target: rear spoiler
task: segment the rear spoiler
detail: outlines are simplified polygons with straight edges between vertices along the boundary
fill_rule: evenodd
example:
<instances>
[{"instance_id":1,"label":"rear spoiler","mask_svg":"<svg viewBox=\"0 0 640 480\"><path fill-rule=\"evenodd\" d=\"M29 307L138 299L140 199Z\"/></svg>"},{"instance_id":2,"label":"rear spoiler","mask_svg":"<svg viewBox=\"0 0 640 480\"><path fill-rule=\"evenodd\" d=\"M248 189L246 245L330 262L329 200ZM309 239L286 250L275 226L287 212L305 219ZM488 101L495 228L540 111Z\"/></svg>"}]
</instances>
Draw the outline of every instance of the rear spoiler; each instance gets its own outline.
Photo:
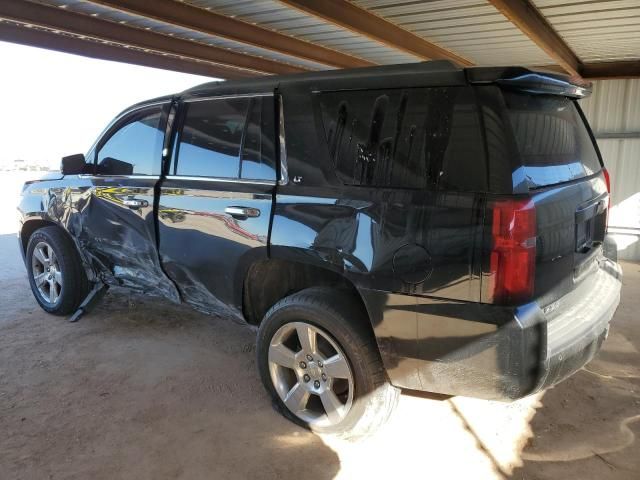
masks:
<instances>
[{"instance_id":1,"label":"rear spoiler","mask_svg":"<svg viewBox=\"0 0 640 480\"><path fill-rule=\"evenodd\" d=\"M518 90L534 94L546 94L559 95L579 99L587 97L592 93L592 82L580 81L566 75L546 72L533 71L522 67L494 67L486 68L481 67L464 69L468 83L476 85L493 84L506 88Z\"/></svg>"}]
</instances>

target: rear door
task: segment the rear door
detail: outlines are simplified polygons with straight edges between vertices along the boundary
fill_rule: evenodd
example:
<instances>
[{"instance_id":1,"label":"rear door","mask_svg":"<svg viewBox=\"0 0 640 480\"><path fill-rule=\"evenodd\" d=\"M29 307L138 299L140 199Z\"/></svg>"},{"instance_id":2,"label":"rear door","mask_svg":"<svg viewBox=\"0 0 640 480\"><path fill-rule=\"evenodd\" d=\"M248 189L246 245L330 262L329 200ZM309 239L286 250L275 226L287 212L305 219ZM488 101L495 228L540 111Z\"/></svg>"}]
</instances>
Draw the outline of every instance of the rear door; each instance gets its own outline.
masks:
<instances>
[{"instance_id":1,"label":"rear door","mask_svg":"<svg viewBox=\"0 0 640 480\"><path fill-rule=\"evenodd\" d=\"M266 257L273 196L276 182L275 149L274 95L246 95L240 96L187 100L180 105L169 170L161 185L158 212L159 238L159 252L164 269L176 284L184 300L202 310L218 313L227 311L229 306L240 307L244 277L250 264Z\"/></svg>"},{"instance_id":2,"label":"rear door","mask_svg":"<svg viewBox=\"0 0 640 480\"><path fill-rule=\"evenodd\" d=\"M109 282L164 296L177 300L177 292L161 269L157 252L157 240L154 217L154 191L160 179L163 146L170 101L135 107L115 120L98 142L87 159L93 164L94 175L82 175L92 184L87 193L86 202L80 202L79 212L74 212L73 228L80 232L79 238L96 269Z\"/></svg>"}]
</instances>

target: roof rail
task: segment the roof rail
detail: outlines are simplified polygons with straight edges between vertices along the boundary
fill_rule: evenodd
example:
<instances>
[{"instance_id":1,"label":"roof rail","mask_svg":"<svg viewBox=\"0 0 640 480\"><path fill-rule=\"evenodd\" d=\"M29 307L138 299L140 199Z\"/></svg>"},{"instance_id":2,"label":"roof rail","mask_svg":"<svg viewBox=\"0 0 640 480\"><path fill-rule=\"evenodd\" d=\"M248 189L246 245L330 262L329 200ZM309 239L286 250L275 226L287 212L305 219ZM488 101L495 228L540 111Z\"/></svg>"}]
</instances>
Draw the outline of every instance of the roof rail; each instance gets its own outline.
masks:
<instances>
[{"instance_id":1,"label":"roof rail","mask_svg":"<svg viewBox=\"0 0 640 480\"><path fill-rule=\"evenodd\" d=\"M449 60L433 60L420 62L389 65L378 65L374 66L344 69L331 69L286 75L272 75L228 81L214 81L196 86L182 92L182 94L188 94L214 88L223 84L230 85L268 84L282 82L333 79L352 78L385 75L395 75L452 72L462 72L462 68Z\"/></svg>"}]
</instances>

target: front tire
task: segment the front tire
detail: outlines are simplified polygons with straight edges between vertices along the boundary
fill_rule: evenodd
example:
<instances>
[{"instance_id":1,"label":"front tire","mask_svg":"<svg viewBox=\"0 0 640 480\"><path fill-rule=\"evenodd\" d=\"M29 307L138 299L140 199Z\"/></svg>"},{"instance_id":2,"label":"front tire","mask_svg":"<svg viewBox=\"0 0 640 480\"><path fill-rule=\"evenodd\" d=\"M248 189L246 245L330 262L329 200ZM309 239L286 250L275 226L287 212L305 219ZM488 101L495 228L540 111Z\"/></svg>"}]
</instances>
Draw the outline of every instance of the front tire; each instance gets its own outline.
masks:
<instances>
[{"instance_id":1,"label":"front tire","mask_svg":"<svg viewBox=\"0 0 640 480\"><path fill-rule=\"evenodd\" d=\"M37 229L29 239L26 254L26 263L30 285L35 298L43 310L54 315L68 315L74 313L88 292L88 282L79 256L72 242L59 227L50 226Z\"/></svg>"},{"instance_id":2,"label":"front tire","mask_svg":"<svg viewBox=\"0 0 640 480\"><path fill-rule=\"evenodd\" d=\"M282 414L296 423L319 433L336 434L346 438L356 438L369 435L386 422L398 402L399 390L389 384L369 322L362 305L347 292L328 288L315 287L301 291L279 301L267 312L258 332L257 351L260 374L264 385Z\"/></svg>"}]
</instances>

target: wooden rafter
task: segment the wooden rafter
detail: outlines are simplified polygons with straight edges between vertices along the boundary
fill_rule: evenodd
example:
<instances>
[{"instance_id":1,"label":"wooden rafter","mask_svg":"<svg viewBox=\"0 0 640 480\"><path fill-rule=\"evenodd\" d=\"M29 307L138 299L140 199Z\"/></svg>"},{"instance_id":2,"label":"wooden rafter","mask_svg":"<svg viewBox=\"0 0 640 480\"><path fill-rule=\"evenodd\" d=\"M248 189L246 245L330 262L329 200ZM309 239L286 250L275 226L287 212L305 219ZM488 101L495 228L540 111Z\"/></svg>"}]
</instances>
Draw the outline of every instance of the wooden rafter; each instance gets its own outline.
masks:
<instances>
[{"instance_id":1,"label":"wooden rafter","mask_svg":"<svg viewBox=\"0 0 640 480\"><path fill-rule=\"evenodd\" d=\"M391 47L414 55L423 59L443 59L450 60L462 66L470 66L474 64L463 57L441 47L405 29L346 0L279 0L283 3L306 13L311 14L341 27L345 28Z\"/></svg>"},{"instance_id":2,"label":"wooden rafter","mask_svg":"<svg viewBox=\"0 0 640 480\"><path fill-rule=\"evenodd\" d=\"M325 65L340 68L349 68L371 66L376 64L338 51L285 35L281 33L207 10L171 0L86 0L90 3L106 6L115 10L159 21L170 25L177 26L199 32L224 38Z\"/></svg>"},{"instance_id":3,"label":"wooden rafter","mask_svg":"<svg viewBox=\"0 0 640 480\"><path fill-rule=\"evenodd\" d=\"M15 43L98 59L107 60L187 73L218 78L234 79L252 76L251 72L234 68L159 54L97 42L90 41L76 37L59 34L9 23L2 20L0 24L0 40Z\"/></svg>"},{"instance_id":4,"label":"wooden rafter","mask_svg":"<svg viewBox=\"0 0 640 480\"><path fill-rule=\"evenodd\" d=\"M97 58L230 79L266 74L285 74L305 71L304 68L275 60L239 53L198 42L157 33L70 11L25 0L1 0L0 5L0 40L19 43ZM560 66L538 67L563 72L589 79L640 78L640 60L603 62L583 64L548 25L543 17L525 0L489 0L517 24L526 32L538 28L539 32L530 34L538 39L536 43L545 45ZM260 39L254 28L294 41L293 50L288 46L283 49L292 55L299 41L307 48L312 47L320 50L300 52L294 56L308 58L323 52L323 48L204 10L169 0L157 0L150 2L139 0L86 0L103 5L127 5L120 10L175 25L183 26L214 35L232 27L237 21L248 29L234 36L237 41L247 40L246 35L255 35L247 42L266 48L270 36ZM285 3L333 22L331 15L337 13L331 9L347 3L358 11L341 10L343 22L349 29L380 40L386 31L379 22L383 22L389 33L398 27L343 0L325 0L318 2L307 0L280 0ZM327 49L338 56L324 62L335 66L342 61L348 66L363 66L371 63ZM206 28L202 21L191 25L193 8L208 21L221 17L233 23ZM392 42L384 42L396 48L406 40L395 35ZM539 22L540 18L557 38L550 35ZM283 51L279 46L271 45L273 51ZM443 58L437 56L431 51L429 58ZM412 45L413 53L421 47ZM427 56L426 50L420 50L423 57ZM169 18L163 17L163 13L170 13Z\"/></svg>"},{"instance_id":5,"label":"wooden rafter","mask_svg":"<svg viewBox=\"0 0 640 480\"><path fill-rule=\"evenodd\" d=\"M488 0L492 5L504 15L527 36L553 59L569 74L575 76L581 76L582 63L577 56L553 28L542 14L527 0Z\"/></svg>"},{"instance_id":6,"label":"wooden rafter","mask_svg":"<svg viewBox=\"0 0 640 480\"><path fill-rule=\"evenodd\" d=\"M593 79L611 79L634 78L640 78L640 60L634 60L632 61L625 61L603 62L592 63L584 64L582 68L582 74L584 78Z\"/></svg>"},{"instance_id":7,"label":"wooden rafter","mask_svg":"<svg viewBox=\"0 0 640 480\"><path fill-rule=\"evenodd\" d=\"M126 46L133 46L154 51L247 70L255 74L286 74L303 72L307 69L271 60L244 54L188 40L160 34L107 21L55 7L51 7L22 0L3 0L0 4L0 17L28 25L35 25L76 35L102 40Z\"/></svg>"}]
</instances>

